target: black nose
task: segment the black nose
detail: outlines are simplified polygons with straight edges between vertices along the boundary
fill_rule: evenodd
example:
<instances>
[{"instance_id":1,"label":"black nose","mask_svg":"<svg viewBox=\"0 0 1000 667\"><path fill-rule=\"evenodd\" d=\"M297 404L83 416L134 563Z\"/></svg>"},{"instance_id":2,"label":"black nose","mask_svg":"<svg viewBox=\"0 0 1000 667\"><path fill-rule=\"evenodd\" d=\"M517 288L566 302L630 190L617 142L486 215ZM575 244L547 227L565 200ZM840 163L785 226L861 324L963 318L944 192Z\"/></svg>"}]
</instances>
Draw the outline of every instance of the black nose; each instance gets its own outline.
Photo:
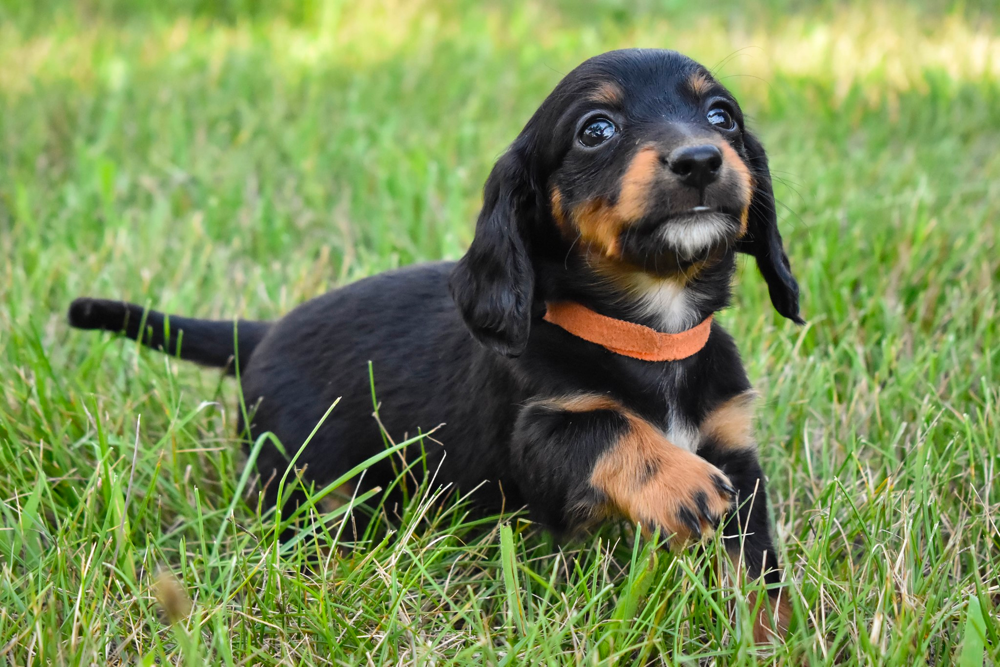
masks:
<instances>
[{"instance_id":1,"label":"black nose","mask_svg":"<svg viewBox=\"0 0 1000 667\"><path fill-rule=\"evenodd\" d=\"M704 188L718 178L723 159L722 153L717 146L709 144L704 145L686 146L677 149L670 154L668 161L669 168L680 177L680 181L686 185L700 189Z\"/></svg>"}]
</instances>

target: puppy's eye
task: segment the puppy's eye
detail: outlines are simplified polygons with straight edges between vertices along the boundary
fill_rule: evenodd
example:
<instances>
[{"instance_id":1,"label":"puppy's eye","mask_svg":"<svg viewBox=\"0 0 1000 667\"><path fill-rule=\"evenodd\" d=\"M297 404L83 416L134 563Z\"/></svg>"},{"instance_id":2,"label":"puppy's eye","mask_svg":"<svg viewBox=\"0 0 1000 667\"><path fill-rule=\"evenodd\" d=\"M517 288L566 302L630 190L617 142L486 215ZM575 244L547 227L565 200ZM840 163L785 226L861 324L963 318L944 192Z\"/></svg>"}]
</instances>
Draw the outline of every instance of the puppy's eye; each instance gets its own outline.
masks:
<instances>
[{"instance_id":1,"label":"puppy's eye","mask_svg":"<svg viewBox=\"0 0 1000 667\"><path fill-rule=\"evenodd\" d=\"M724 131L730 132L737 129L737 125L729 111L721 107L714 107L708 111L706 118L710 123Z\"/></svg>"},{"instance_id":2,"label":"puppy's eye","mask_svg":"<svg viewBox=\"0 0 1000 667\"><path fill-rule=\"evenodd\" d=\"M581 144L587 147L596 147L608 141L616 134L617 130L616 126L610 119L599 117L591 120L582 128L579 134L578 139Z\"/></svg>"}]
</instances>

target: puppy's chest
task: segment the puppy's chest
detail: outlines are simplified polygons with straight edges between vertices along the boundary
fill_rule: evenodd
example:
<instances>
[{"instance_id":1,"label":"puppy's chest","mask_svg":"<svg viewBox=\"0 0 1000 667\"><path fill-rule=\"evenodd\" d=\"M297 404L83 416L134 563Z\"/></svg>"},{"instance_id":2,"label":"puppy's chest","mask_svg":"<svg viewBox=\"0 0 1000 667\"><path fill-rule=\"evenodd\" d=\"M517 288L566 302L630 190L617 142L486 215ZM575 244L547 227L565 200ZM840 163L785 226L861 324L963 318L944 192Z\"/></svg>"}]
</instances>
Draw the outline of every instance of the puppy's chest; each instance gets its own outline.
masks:
<instances>
[{"instance_id":1,"label":"puppy's chest","mask_svg":"<svg viewBox=\"0 0 1000 667\"><path fill-rule=\"evenodd\" d=\"M675 396L667 394L664 398L664 415L660 423L656 425L671 443L692 453L696 452L700 443L701 436L698 426L692 417L684 412Z\"/></svg>"},{"instance_id":2,"label":"puppy's chest","mask_svg":"<svg viewBox=\"0 0 1000 667\"><path fill-rule=\"evenodd\" d=\"M672 444L693 453L697 451L701 438L697 416L691 413L692 398L689 394L691 389L679 385L673 377L659 379L656 383L645 385L646 390L634 393L624 402L626 406L634 411L663 435Z\"/></svg>"},{"instance_id":3,"label":"puppy's chest","mask_svg":"<svg viewBox=\"0 0 1000 667\"><path fill-rule=\"evenodd\" d=\"M695 394L698 390L686 381L687 375L680 366L670 366L663 371L645 375L638 374L631 376L630 391L625 399L625 405L636 412L661 433L672 444L693 453L697 451L702 439L698 415L694 413L700 403L699 397Z\"/></svg>"}]
</instances>

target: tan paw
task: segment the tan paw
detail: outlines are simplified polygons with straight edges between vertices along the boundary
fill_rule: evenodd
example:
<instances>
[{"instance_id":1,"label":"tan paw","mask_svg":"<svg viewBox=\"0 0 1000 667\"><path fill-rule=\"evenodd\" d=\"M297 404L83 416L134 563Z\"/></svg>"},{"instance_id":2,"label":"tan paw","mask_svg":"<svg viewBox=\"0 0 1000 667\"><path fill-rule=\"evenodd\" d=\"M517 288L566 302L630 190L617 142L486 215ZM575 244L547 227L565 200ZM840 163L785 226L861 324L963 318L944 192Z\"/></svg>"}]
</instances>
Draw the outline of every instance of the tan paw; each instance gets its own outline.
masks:
<instances>
[{"instance_id":1,"label":"tan paw","mask_svg":"<svg viewBox=\"0 0 1000 667\"><path fill-rule=\"evenodd\" d=\"M624 440L599 461L592 476L592 483L606 495L614 507L629 519L640 523L651 532L658 527L674 548L710 535L731 508L735 499L735 491L726 475L707 461L664 440L657 445Z\"/></svg>"}]
</instances>

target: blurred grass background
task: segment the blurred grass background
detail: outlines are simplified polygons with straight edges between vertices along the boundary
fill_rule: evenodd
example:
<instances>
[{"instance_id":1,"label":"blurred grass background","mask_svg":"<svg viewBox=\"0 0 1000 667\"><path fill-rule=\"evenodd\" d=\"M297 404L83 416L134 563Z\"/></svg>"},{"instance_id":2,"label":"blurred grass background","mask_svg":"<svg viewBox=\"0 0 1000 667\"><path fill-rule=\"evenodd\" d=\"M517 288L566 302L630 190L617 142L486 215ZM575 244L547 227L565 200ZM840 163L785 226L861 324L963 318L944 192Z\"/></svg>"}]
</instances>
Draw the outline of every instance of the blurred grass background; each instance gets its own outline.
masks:
<instances>
[{"instance_id":1,"label":"blurred grass background","mask_svg":"<svg viewBox=\"0 0 1000 667\"><path fill-rule=\"evenodd\" d=\"M616 2L477 3L466 0L69 2L0 2L0 662L170 662L180 663L611 662L790 663L944 664L982 653L997 661L1000 592L997 468L1000 161L1000 26L993 2ZM779 322L751 263L740 270L736 308L723 314L765 399L758 430L797 620L786 646L756 650L748 641L738 595L716 577L718 550L652 560L613 526L586 541L557 545L519 519L470 520L461 505L437 509L431 487L421 486L388 540L305 564L304 549L279 549L240 477L232 383L107 337L68 331L63 312L77 294L120 297L202 317L274 317L336 285L398 265L460 255L471 236L483 181L493 162L560 77L591 54L632 45L675 48L705 63L735 92L770 153L786 244L804 293L805 329ZM171 569L194 600L193 614L171 626L160 621L153 582L159 567ZM505 548L497 531L508 523L515 533Z\"/></svg>"}]
</instances>

